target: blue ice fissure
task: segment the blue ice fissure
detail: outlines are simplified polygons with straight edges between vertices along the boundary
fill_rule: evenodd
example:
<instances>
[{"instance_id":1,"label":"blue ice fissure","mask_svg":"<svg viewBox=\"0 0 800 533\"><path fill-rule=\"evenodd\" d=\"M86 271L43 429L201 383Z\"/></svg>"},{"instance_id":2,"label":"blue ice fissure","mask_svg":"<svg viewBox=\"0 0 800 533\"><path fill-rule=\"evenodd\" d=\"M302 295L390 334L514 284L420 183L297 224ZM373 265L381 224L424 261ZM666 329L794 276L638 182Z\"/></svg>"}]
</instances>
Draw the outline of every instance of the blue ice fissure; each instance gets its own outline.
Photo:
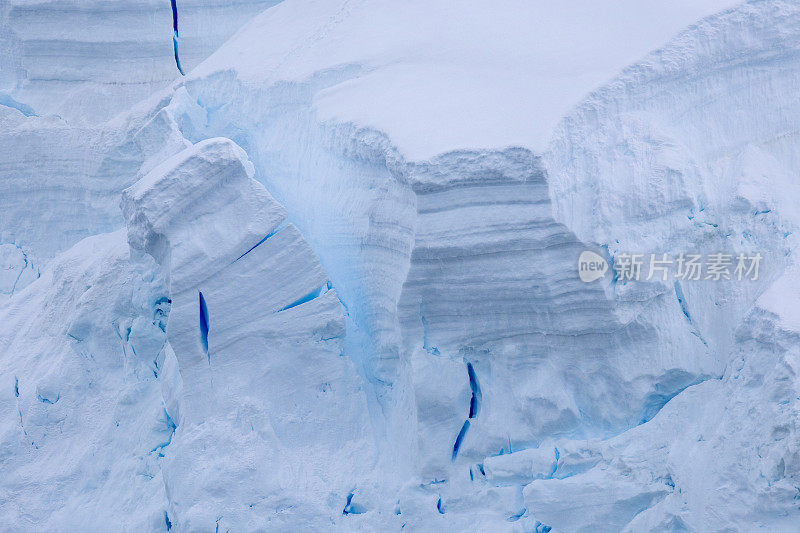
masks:
<instances>
[{"instance_id":1,"label":"blue ice fissure","mask_svg":"<svg viewBox=\"0 0 800 533\"><path fill-rule=\"evenodd\" d=\"M471 362L467 362L468 377L472 395L471 394L469 413L468 419L476 418L480 409L480 404L482 397L481 391L474 368Z\"/></svg>"},{"instance_id":2,"label":"blue ice fissure","mask_svg":"<svg viewBox=\"0 0 800 533\"><path fill-rule=\"evenodd\" d=\"M177 67L182 76L184 72L180 63L179 55L178 50L178 40L179 36L178 23L178 16L177 5L176 0L171 0L171 4L173 25L173 42L174 56Z\"/></svg>"},{"instance_id":3,"label":"blue ice fissure","mask_svg":"<svg viewBox=\"0 0 800 533\"><path fill-rule=\"evenodd\" d=\"M205 352L208 354L208 336L210 328L210 318L206 302L202 292L198 290L199 298L199 325L201 342Z\"/></svg>"},{"instance_id":4,"label":"blue ice fissure","mask_svg":"<svg viewBox=\"0 0 800 533\"><path fill-rule=\"evenodd\" d=\"M171 0L171 4L173 24L173 30L175 35L177 36L178 34L178 22L177 5L176 0Z\"/></svg>"},{"instance_id":5,"label":"blue ice fissure","mask_svg":"<svg viewBox=\"0 0 800 533\"><path fill-rule=\"evenodd\" d=\"M452 456L452 460L456 459L466 433L470 426L470 421L466 420L462 426L460 431L457 436L453 446Z\"/></svg>"},{"instance_id":6,"label":"blue ice fissure","mask_svg":"<svg viewBox=\"0 0 800 533\"><path fill-rule=\"evenodd\" d=\"M281 312L303 304L308 302L320 296L325 291L329 288L329 285L326 281L326 283L318 287L307 294L298 299L284 307L278 310L277 312Z\"/></svg>"},{"instance_id":7,"label":"blue ice fissure","mask_svg":"<svg viewBox=\"0 0 800 533\"><path fill-rule=\"evenodd\" d=\"M174 34L173 37L174 59L175 57L176 66L179 71L181 75L185 75L180 62L178 51L178 41L177 34Z\"/></svg>"},{"instance_id":8,"label":"blue ice fissure","mask_svg":"<svg viewBox=\"0 0 800 533\"><path fill-rule=\"evenodd\" d=\"M684 294L680 285L678 281L674 281L674 286L675 294L681 309L687 320L691 323L692 321L691 317L688 311Z\"/></svg>"},{"instance_id":9,"label":"blue ice fissure","mask_svg":"<svg viewBox=\"0 0 800 533\"><path fill-rule=\"evenodd\" d=\"M262 244L277 233L283 229L289 224L285 221L282 223L245 252L238 257L233 261L234 263L238 261Z\"/></svg>"}]
</instances>

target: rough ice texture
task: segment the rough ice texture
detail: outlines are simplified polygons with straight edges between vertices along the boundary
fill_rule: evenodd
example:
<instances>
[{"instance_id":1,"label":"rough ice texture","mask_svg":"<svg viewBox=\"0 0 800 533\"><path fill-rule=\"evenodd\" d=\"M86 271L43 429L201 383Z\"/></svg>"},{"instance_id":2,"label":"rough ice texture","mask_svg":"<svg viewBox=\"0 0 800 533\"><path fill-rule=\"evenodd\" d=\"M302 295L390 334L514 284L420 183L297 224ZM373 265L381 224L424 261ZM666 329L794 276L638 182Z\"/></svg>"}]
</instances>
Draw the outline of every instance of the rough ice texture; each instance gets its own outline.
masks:
<instances>
[{"instance_id":1,"label":"rough ice texture","mask_svg":"<svg viewBox=\"0 0 800 533\"><path fill-rule=\"evenodd\" d=\"M134 529L225 530L336 528L346 530L639 531L790 530L798 521L798 335L796 246L799 154L796 88L800 77L800 8L791 1L754 1L704 19L728 2L573 3L557 11L540 2L289 2L264 11L186 77L111 121L89 126L1 107L3 160L0 187L0 363L4 370L2 448L10 466L4 527L54 527L63 523L89 529L117 523ZM760 251L765 255L761 280L749 283L581 283L574 266L587 246L613 257L621 252ZM99 463L115 465L105 477L74 458L83 439L112 439ZM35 483L50 483L53 476L101 476L105 485L61 485L45 498ZM94 414L86 395L123 412L114 420ZM53 371L47 358L86 357ZM112 423L148 428L123 438ZM119 233L80 239L126 226L130 256ZM124 476L142 470L152 477L129 486ZM89 108L53 101L79 115ZM136 396L118 396L135 385Z\"/></svg>"},{"instance_id":2,"label":"rough ice texture","mask_svg":"<svg viewBox=\"0 0 800 533\"><path fill-rule=\"evenodd\" d=\"M350 359L342 356L344 341L344 318L341 306L313 252L293 225L284 223L285 210L271 198L262 185L251 178L252 166L241 149L228 139L210 139L185 150L161 164L123 193L122 209L128 225L128 240L133 250L142 250L153 256L167 275L171 308L166 330L181 379L181 393L167 409L177 426L164 461L164 477L175 522L188 530L202 529L215 522L226 528L256 529L265 523L286 527L295 512L309 517L306 526L325 524L344 507L341 495L370 470L371 457L364 391ZM264 520L264 513L283 508L295 511ZM285 484L298 488L298 492L285 493Z\"/></svg>"},{"instance_id":3,"label":"rough ice texture","mask_svg":"<svg viewBox=\"0 0 800 533\"><path fill-rule=\"evenodd\" d=\"M0 429L0 458L4 471L0 504L0 528L7 530L87 530L109 526L139 530L157 530L162 523L167 496L157 453L171 437L170 421L162 405L159 372L165 342L160 303L166 300L166 287L152 260L130 261L124 230L85 239L50 262L39 279L17 293L0 312L0 399L2 414Z\"/></svg>"}]
</instances>

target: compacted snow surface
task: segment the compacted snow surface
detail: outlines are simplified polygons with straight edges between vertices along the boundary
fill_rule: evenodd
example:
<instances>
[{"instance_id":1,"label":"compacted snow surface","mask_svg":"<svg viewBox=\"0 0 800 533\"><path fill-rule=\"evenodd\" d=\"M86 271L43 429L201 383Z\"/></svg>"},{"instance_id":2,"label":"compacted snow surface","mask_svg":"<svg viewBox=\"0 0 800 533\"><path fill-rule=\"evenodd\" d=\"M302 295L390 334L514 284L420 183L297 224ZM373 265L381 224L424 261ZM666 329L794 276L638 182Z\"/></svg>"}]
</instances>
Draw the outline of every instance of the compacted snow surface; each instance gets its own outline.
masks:
<instances>
[{"instance_id":1,"label":"compacted snow surface","mask_svg":"<svg viewBox=\"0 0 800 533\"><path fill-rule=\"evenodd\" d=\"M572 1L196 0L5 0L0 7L0 531L589 531L800 531L800 267L794 258L800 221L800 1ZM579 279L577 258L587 249L617 267L627 254L738 253L763 257L758 279L685 280L607 275L589 284Z\"/></svg>"}]
</instances>

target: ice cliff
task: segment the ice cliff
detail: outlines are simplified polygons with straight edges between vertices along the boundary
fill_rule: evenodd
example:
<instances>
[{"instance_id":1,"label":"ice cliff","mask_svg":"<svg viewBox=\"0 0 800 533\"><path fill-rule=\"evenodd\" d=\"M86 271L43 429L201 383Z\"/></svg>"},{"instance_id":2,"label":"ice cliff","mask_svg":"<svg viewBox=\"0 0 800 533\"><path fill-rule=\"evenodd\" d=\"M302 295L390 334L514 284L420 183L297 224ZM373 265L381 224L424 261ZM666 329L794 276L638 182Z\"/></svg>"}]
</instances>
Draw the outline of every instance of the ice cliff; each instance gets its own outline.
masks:
<instances>
[{"instance_id":1,"label":"ice cliff","mask_svg":"<svg viewBox=\"0 0 800 533\"><path fill-rule=\"evenodd\" d=\"M708 531L793 530L800 521L800 449L797 444L798 387L797 202L800 5L790 1L603 3L576 1L558 8L543 2L383 2L288 0L234 4L89 2L62 4L10 2L2 5L3 84L0 179L0 459L7 474L0 487L0 523L3 529L264 530ZM576 258L588 248L612 261L624 253L761 252L765 265L757 282L580 281ZM177 13L180 32L174 50L172 13ZM72 19L94 30L72 34Z\"/></svg>"},{"instance_id":2,"label":"ice cliff","mask_svg":"<svg viewBox=\"0 0 800 533\"><path fill-rule=\"evenodd\" d=\"M0 63L0 104L17 108L26 114L56 114L75 123L104 121L170 83L179 72L176 59L187 72L212 53L249 19L281 0L236 0L229 2L214 0L133 0L4 0L0 5L0 43L3 53Z\"/></svg>"}]
</instances>

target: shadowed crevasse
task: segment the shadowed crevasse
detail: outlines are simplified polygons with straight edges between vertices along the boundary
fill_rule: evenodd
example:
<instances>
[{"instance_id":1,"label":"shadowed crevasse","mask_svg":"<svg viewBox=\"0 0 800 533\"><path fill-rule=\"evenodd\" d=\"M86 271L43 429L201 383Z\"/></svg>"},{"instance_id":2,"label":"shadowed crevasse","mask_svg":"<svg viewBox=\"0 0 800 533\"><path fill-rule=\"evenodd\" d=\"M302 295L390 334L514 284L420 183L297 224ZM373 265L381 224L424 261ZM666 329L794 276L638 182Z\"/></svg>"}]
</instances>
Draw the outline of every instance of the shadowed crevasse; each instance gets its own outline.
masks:
<instances>
[{"instance_id":1,"label":"shadowed crevasse","mask_svg":"<svg viewBox=\"0 0 800 533\"><path fill-rule=\"evenodd\" d=\"M210 327L210 318L206 302L202 292L198 291L199 297L199 325L202 345L210 361L210 356L208 353L208 335Z\"/></svg>"},{"instance_id":2,"label":"shadowed crevasse","mask_svg":"<svg viewBox=\"0 0 800 533\"><path fill-rule=\"evenodd\" d=\"M178 23L178 16L177 5L176 0L171 0L171 5L173 25L173 45L175 62L178 69L182 76L185 74L180 63L179 55L178 50L178 40L179 36Z\"/></svg>"}]
</instances>

